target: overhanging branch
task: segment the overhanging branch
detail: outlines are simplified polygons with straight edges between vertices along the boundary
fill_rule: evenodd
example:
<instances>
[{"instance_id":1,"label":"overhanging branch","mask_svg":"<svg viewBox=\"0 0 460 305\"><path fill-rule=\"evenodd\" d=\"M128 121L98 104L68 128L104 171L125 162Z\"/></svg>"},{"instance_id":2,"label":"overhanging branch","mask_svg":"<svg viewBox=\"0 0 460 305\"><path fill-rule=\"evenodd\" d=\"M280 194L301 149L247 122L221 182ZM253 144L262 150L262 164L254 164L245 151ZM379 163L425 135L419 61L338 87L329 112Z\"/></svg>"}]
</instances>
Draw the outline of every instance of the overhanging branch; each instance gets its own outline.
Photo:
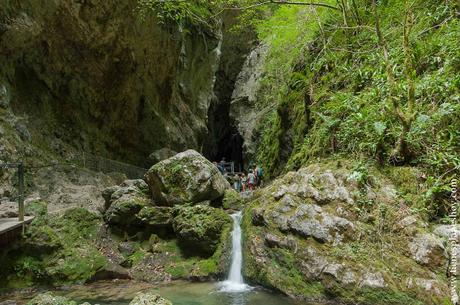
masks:
<instances>
[{"instance_id":1,"label":"overhanging branch","mask_svg":"<svg viewBox=\"0 0 460 305\"><path fill-rule=\"evenodd\" d=\"M285 5L289 5L310 6L315 6L328 8L336 10L340 10L339 8L328 4L317 2L319 3L313 2L309 2L287 1L282 1L268 0L270 1L265 1L253 4L248 6L242 7L228 7L224 8L220 11L211 17L215 17L219 15L225 11L232 10L246 10L261 6L270 4Z\"/></svg>"}]
</instances>

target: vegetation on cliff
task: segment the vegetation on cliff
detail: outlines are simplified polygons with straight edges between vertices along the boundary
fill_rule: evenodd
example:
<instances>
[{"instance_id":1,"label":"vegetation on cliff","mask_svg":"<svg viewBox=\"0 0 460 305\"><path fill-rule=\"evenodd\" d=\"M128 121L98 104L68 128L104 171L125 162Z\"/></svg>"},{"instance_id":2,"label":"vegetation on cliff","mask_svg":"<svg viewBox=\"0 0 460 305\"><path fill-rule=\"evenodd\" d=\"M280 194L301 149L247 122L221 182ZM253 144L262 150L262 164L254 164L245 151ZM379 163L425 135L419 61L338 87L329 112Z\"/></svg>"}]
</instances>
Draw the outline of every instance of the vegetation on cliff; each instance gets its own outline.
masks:
<instances>
[{"instance_id":1,"label":"vegetation on cliff","mask_svg":"<svg viewBox=\"0 0 460 305\"><path fill-rule=\"evenodd\" d=\"M345 154L375 160L383 164L394 165L406 164L423 166L432 173L443 174L459 166L459 71L458 40L459 34L458 5L453 2L413 1L394 0L375 3L371 1L353 1L341 12L323 9L307 9L291 6L283 6L270 18L257 24L260 39L271 46L259 103L273 105L273 110L263 127L263 138L260 143L259 160L274 174L279 173L285 165L291 169L298 168L316 158L339 154Z\"/></svg>"}]
</instances>

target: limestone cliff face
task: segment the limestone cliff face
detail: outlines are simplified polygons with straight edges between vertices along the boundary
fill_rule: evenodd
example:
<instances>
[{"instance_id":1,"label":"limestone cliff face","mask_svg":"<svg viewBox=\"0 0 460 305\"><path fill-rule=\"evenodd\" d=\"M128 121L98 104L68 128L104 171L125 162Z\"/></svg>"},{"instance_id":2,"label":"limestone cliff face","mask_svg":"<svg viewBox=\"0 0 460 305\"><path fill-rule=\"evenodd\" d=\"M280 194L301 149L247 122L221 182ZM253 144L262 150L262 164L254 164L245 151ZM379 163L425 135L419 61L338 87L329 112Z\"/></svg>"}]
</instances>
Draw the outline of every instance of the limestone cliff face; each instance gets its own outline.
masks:
<instances>
[{"instance_id":1,"label":"limestone cliff face","mask_svg":"<svg viewBox=\"0 0 460 305\"><path fill-rule=\"evenodd\" d=\"M246 160L251 160L255 155L258 135L261 130L261 121L271 107L264 106L263 110L261 105L257 103L260 93L264 71L264 66L269 49L269 47L261 43L248 55L236 81L234 90L232 94L230 109L230 116L235 122L237 128L244 141L243 146L243 153Z\"/></svg>"},{"instance_id":2,"label":"limestone cliff face","mask_svg":"<svg viewBox=\"0 0 460 305\"><path fill-rule=\"evenodd\" d=\"M213 89L220 56L221 34L217 31L212 33L193 28L183 29L173 26L160 26L152 15L143 23L136 12L136 0L96 0L80 1L76 0L30 1L13 0L2 4L0 8L0 87L1 95L8 98L8 106L17 116L25 116L27 127L36 141L58 139L75 147L101 155L142 164L147 156L156 149L168 147L178 151L188 148L200 148L207 132L207 115L211 101L214 97Z\"/></svg>"}]
</instances>

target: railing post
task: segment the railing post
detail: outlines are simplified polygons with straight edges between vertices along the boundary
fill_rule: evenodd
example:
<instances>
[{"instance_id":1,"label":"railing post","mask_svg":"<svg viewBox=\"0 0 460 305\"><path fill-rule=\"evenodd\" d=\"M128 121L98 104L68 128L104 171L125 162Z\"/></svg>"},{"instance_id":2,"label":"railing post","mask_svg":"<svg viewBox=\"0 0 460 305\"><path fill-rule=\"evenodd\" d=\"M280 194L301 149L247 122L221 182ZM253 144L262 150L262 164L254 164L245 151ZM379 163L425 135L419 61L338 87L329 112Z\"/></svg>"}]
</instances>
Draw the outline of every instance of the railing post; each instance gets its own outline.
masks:
<instances>
[{"instance_id":1,"label":"railing post","mask_svg":"<svg viewBox=\"0 0 460 305\"><path fill-rule=\"evenodd\" d=\"M18 164L18 192L19 197L18 195L19 214L18 212L20 222L24 221L24 213L25 215L24 206L24 165L22 161Z\"/></svg>"}]
</instances>

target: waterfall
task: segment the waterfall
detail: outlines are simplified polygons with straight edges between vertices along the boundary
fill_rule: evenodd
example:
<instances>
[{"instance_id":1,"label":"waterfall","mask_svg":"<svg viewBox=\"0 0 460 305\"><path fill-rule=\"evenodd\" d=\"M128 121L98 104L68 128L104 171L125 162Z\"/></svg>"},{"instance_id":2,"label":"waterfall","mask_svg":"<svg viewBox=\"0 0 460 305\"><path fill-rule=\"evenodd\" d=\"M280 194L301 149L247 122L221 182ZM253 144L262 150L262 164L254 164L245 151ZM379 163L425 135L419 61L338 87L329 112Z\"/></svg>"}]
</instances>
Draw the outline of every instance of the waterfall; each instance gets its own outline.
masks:
<instances>
[{"instance_id":1,"label":"waterfall","mask_svg":"<svg viewBox=\"0 0 460 305\"><path fill-rule=\"evenodd\" d=\"M230 271L227 280L222 283L221 291L226 292L241 292L250 289L250 286L244 283L242 272L242 237L241 226L242 212L239 212L231 215L233 221L232 242L231 263Z\"/></svg>"}]
</instances>

